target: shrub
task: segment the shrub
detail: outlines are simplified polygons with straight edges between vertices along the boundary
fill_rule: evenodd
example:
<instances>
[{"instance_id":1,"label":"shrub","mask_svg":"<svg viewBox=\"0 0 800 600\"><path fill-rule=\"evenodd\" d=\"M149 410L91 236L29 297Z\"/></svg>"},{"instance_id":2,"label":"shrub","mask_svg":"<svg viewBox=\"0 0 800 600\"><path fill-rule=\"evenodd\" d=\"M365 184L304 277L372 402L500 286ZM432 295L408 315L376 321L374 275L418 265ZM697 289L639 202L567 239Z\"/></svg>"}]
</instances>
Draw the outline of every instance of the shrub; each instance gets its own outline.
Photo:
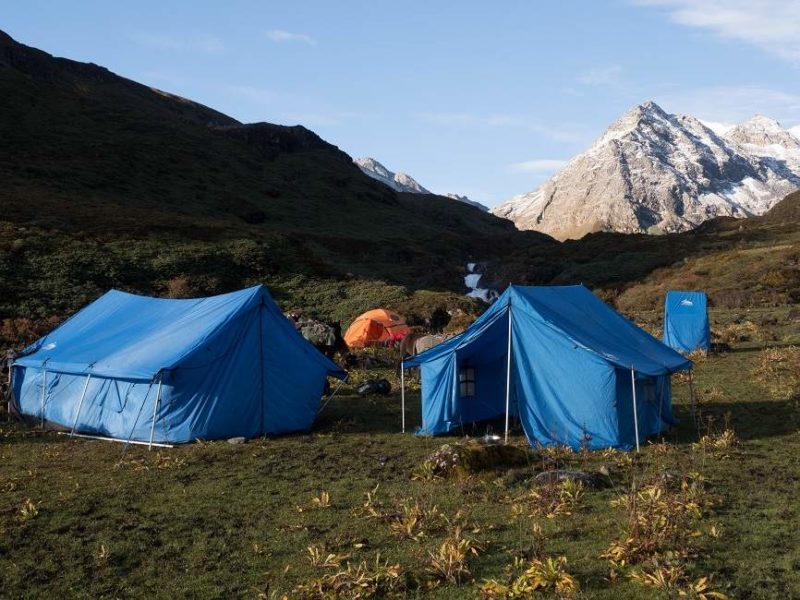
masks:
<instances>
[{"instance_id":1,"label":"shrub","mask_svg":"<svg viewBox=\"0 0 800 600\"><path fill-rule=\"evenodd\" d=\"M567 559L563 555L556 558L549 557L543 560L536 559L525 561L517 558L512 566L506 569L506 581L502 582L492 579L484 581L480 587L481 597L486 600L517 599L529 598L538 592L553 592L560 597L569 597L578 593L580 589L579 583L567 570Z\"/></svg>"},{"instance_id":2,"label":"shrub","mask_svg":"<svg viewBox=\"0 0 800 600\"><path fill-rule=\"evenodd\" d=\"M740 342L746 342L751 340L759 333L759 329L756 324L751 321L747 320L739 323L734 322L718 330L712 331L712 337L717 344L730 345Z\"/></svg>"},{"instance_id":3,"label":"shrub","mask_svg":"<svg viewBox=\"0 0 800 600\"><path fill-rule=\"evenodd\" d=\"M692 585L686 574L686 566L698 555L703 539L718 537L719 533L715 526L704 532L701 520L712 512L717 500L706 492L703 478L699 475L677 479L666 472L661 474L612 501L612 506L624 510L628 517L623 523L622 535L601 555L608 560L611 567L610 578L613 582L623 572L630 578L649 587L679 588L679 595L691 594Z\"/></svg>"},{"instance_id":4,"label":"shrub","mask_svg":"<svg viewBox=\"0 0 800 600\"><path fill-rule=\"evenodd\" d=\"M381 561L379 553L375 558L375 562L371 565L364 561L354 565L348 562L345 568L297 586L292 592L291 597L303 600L320 600L330 598L336 598L360 600L378 597L386 597L391 598L404 597L406 588L406 573L399 564L390 564L386 561Z\"/></svg>"},{"instance_id":5,"label":"shrub","mask_svg":"<svg viewBox=\"0 0 800 600\"><path fill-rule=\"evenodd\" d=\"M482 548L476 541L464 536L460 527L456 527L455 531L452 536L447 538L436 548L428 553L429 557L426 572L430 578L433 586L443 582L459 586L471 573L469 566L470 558L479 554Z\"/></svg>"},{"instance_id":6,"label":"shrub","mask_svg":"<svg viewBox=\"0 0 800 600\"><path fill-rule=\"evenodd\" d=\"M560 516L569 516L581 505L585 494L585 487L582 482L571 479L566 479L560 482L544 484L528 492L516 500L512 506L512 512L515 516L544 517L551 519Z\"/></svg>"},{"instance_id":7,"label":"shrub","mask_svg":"<svg viewBox=\"0 0 800 600\"><path fill-rule=\"evenodd\" d=\"M783 348L767 348L760 353L758 365L753 373L755 381L765 388L773 399L780 400L789 400L795 396L800 388L800 348L792 346Z\"/></svg>"}]
</instances>

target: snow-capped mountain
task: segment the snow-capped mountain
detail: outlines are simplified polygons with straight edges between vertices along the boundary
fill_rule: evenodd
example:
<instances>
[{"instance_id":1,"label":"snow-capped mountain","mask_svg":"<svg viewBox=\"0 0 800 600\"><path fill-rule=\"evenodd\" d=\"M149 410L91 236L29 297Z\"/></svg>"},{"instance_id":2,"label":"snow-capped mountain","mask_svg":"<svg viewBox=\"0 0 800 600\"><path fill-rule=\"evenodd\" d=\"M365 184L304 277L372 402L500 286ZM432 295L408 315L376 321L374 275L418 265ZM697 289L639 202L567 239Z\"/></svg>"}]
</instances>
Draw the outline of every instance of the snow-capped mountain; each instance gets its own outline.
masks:
<instances>
[{"instance_id":1,"label":"snow-capped mountain","mask_svg":"<svg viewBox=\"0 0 800 600\"><path fill-rule=\"evenodd\" d=\"M787 194L800 188L800 141L775 121L762 116L756 116L719 134L692 116L668 114L652 101L629 109L585 152L572 159L563 169L534 191L522 194L492 209L493 214L512 220L519 229L536 229L560 239L577 238L594 231L645 232L674 232L688 230L715 216L747 217L764 213Z\"/></svg>"},{"instance_id":2,"label":"snow-capped mountain","mask_svg":"<svg viewBox=\"0 0 800 600\"><path fill-rule=\"evenodd\" d=\"M372 158L366 157L353 159L354 161L365 174L379 181L400 192L404 192L428 194L432 193L407 174L399 172L397 173L390 171L378 161Z\"/></svg>"},{"instance_id":3,"label":"snow-capped mountain","mask_svg":"<svg viewBox=\"0 0 800 600\"><path fill-rule=\"evenodd\" d=\"M484 212L489 212L489 208L479 202L470 199L466 196L462 196L457 194L451 193L447 193L446 197L468 204L475 207Z\"/></svg>"},{"instance_id":4,"label":"snow-capped mountain","mask_svg":"<svg viewBox=\"0 0 800 600\"><path fill-rule=\"evenodd\" d=\"M395 190L401 192L428 194L433 194L407 174L399 172L396 173L389 170L383 165L375 159L367 157L353 159L354 163L367 175L381 182ZM470 205L488 213L488 208L478 202L471 200L465 196L450 193L445 196Z\"/></svg>"}]
</instances>

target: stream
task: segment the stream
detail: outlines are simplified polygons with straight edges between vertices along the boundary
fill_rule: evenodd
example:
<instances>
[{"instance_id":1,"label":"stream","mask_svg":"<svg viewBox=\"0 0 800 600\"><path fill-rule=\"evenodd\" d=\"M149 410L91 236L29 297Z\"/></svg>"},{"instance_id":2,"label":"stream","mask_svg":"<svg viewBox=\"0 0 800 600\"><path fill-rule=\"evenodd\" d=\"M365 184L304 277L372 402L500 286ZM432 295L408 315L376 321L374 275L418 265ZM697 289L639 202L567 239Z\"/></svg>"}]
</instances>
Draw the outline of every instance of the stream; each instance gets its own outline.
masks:
<instances>
[{"instance_id":1,"label":"stream","mask_svg":"<svg viewBox=\"0 0 800 600\"><path fill-rule=\"evenodd\" d=\"M479 299L488 304L492 303L498 296L497 291L493 289L480 287L480 281L483 274L477 271L478 263L472 262L466 264L467 274L464 278L464 282L469 291L466 296Z\"/></svg>"}]
</instances>

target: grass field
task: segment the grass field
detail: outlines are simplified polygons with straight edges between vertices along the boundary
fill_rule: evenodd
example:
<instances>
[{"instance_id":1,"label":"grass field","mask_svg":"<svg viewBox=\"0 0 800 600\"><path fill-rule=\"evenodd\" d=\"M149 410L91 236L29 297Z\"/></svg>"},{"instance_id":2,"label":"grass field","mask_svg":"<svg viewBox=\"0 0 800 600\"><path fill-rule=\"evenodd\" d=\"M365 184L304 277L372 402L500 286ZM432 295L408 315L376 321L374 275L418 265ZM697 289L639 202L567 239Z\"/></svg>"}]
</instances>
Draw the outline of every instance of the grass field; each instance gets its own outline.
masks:
<instances>
[{"instance_id":1,"label":"grass field","mask_svg":"<svg viewBox=\"0 0 800 600\"><path fill-rule=\"evenodd\" d=\"M403 597L457 598L481 597L480 585L489 578L505 582L504 569L517 558L567 557L566 569L580 585L579 598L672 598L681 591L697 599L712 589L737 598L800 598L800 541L797 494L800 477L800 408L798 394L798 327L786 321L786 308L770 312L716 314L716 325L736 339L730 352L698 360L693 380L704 416L715 419L709 430L733 429L740 444L718 436L701 447L690 416L687 381L675 381L675 413L682 423L659 443L646 445L641 454L526 451L525 438L516 430L512 441L523 464L498 458L457 477L430 479L419 468L427 456L443 444L463 442L460 436L432 439L400 434L399 396L360 398L349 389L327 406L311 434L252 441L243 445L214 442L151 451L135 446L124 455L119 444L73 439L4 422L0 430L0 597L234 597L272 598L319 597L298 587L366 561L365 581L377 573ZM618 566L615 579L606 552L615 540L623 540L632 509L610 505L614 499L666 472L676 483L686 474L700 509L682 503L674 516L677 526L692 528L669 537L676 547L657 555L663 583L643 581L642 566ZM560 488L534 488L531 477L555 466L594 472L607 468L613 485L602 489L584 488L568 498ZM467 555L460 575L431 565L446 540L450 559L458 542L466 540ZM408 414L411 426L419 423L419 393L411 392ZM667 483L664 497L685 498ZM708 576L708 590L689 588ZM670 582L677 565L683 572ZM485 427L465 433L483 435Z\"/></svg>"}]
</instances>

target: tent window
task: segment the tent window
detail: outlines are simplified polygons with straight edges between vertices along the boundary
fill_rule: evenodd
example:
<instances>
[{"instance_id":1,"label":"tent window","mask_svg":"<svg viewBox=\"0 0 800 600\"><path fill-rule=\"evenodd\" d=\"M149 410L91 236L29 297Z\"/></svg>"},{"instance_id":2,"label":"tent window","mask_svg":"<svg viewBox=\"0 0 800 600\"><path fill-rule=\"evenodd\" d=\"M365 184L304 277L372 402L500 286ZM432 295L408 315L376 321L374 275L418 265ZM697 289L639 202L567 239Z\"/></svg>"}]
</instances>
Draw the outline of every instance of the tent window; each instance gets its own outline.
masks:
<instances>
[{"instance_id":1,"label":"tent window","mask_svg":"<svg viewBox=\"0 0 800 600\"><path fill-rule=\"evenodd\" d=\"M460 397L475 397L475 369L470 367L460 368L459 375L459 379Z\"/></svg>"}]
</instances>

